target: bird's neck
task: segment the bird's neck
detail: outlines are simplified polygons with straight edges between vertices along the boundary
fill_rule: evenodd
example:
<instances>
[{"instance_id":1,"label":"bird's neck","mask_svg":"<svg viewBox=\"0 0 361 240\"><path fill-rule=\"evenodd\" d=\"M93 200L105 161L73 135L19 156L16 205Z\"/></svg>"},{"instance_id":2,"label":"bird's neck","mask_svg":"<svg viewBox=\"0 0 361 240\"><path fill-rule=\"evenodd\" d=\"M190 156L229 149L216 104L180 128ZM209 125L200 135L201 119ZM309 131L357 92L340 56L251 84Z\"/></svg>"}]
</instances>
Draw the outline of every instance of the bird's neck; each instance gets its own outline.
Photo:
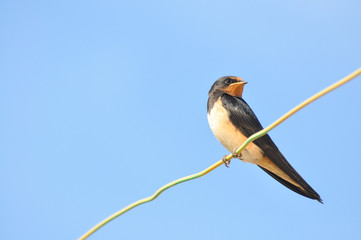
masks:
<instances>
[{"instance_id":1,"label":"bird's neck","mask_svg":"<svg viewBox=\"0 0 361 240\"><path fill-rule=\"evenodd\" d=\"M209 114L209 112L212 108L214 105L214 104L223 93L224 95L224 92L217 90L215 91L214 91L210 94L209 95L209 96L207 104L207 111Z\"/></svg>"}]
</instances>

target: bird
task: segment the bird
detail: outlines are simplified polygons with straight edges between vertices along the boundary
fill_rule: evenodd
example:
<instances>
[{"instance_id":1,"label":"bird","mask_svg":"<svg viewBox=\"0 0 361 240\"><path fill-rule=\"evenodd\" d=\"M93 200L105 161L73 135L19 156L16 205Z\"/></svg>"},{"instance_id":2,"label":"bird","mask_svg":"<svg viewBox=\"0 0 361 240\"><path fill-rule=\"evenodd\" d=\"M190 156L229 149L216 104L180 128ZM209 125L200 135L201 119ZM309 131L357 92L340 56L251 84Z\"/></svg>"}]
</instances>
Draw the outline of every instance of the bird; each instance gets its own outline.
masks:
<instances>
[{"instance_id":1,"label":"bird","mask_svg":"<svg viewBox=\"0 0 361 240\"><path fill-rule=\"evenodd\" d=\"M242 97L244 87L247 83L242 78L234 76L225 76L216 80L209 91L209 96L207 104L207 116L210 127L215 136L224 147L233 154L233 157L238 158L244 162L255 164L276 180L291 190L305 197L316 200L323 203L319 195L300 175L291 165L277 147L268 134L251 142L238 156L234 151L240 146L253 134L263 129L262 125L248 104ZM226 167L230 163L223 158Z\"/></svg>"}]
</instances>

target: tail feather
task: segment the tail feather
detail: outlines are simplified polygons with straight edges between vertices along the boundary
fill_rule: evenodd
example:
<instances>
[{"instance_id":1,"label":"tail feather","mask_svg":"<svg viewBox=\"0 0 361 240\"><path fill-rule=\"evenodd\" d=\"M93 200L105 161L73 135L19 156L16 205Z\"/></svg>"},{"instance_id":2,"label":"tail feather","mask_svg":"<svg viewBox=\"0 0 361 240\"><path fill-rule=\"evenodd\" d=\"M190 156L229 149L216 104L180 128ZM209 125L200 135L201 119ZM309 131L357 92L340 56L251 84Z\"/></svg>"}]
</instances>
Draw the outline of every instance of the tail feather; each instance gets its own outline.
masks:
<instances>
[{"instance_id":1,"label":"tail feather","mask_svg":"<svg viewBox=\"0 0 361 240\"><path fill-rule=\"evenodd\" d=\"M259 167L271 176L276 180L291 190L299 194L308 198L317 200L318 201L323 204L322 200L317 192L310 187L304 180L303 182L305 183L300 183L302 187L302 188L299 187L294 185L268 170L260 166Z\"/></svg>"}]
</instances>

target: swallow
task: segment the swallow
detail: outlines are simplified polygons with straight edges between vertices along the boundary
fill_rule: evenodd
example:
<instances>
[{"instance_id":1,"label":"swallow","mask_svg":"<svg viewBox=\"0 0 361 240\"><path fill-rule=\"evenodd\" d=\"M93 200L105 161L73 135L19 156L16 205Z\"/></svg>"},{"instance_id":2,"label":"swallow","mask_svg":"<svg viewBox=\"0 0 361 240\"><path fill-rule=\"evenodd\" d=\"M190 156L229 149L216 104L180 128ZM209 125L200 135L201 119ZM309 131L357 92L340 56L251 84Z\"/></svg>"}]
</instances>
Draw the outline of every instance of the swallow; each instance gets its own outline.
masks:
<instances>
[{"instance_id":1,"label":"swallow","mask_svg":"<svg viewBox=\"0 0 361 240\"><path fill-rule=\"evenodd\" d=\"M244 85L248 83L238 77L230 76L225 76L216 80L209 92L209 96L207 106L207 116L210 127L216 137L222 145L236 157L243 161L258 165L264 171L276 180L288 188L299 194L309 198L314 199L322 203L320 196L297 172L286 159L277 147L268 134L261 137L250 143L239 155L235 155L235 150L239 147L253 134L263 129L262 125L250 107L242 97Z\"/></svg>"}]
</instances>

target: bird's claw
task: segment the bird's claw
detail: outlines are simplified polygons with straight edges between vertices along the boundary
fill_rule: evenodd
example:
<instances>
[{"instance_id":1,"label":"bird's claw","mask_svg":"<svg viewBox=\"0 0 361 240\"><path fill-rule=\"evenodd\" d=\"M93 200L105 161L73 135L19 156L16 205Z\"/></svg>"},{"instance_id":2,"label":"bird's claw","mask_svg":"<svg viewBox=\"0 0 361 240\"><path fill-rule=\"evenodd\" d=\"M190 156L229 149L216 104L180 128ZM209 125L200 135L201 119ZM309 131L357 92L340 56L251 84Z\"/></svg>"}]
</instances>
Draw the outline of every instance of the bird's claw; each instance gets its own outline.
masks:
<instances>
[{"instance_id":1,"label":"bird's claw","mask_svg":"<svg viewBox=\"0 0 361 240\"><path fill-rule=\"evenodd\" d=\"M222 159L223 162L226 167L229 168L229 165L231 161L231 159L228 159L227 161L227 156L229 155L225 155Z\"/></svg>"},{"instance_id":2,"label":"bird's claw","mask_svg":"<svg viewBox=\"0 0 361 240\"><path fill-rule=\"evenodd\" d=\"M242 160L242 153L237 153L239 154L236 153L237 149L238 148L234 149L233 153L232 154L234 158L238 158L238 159Z\"/></svg>"},{"instance_id":3,"label":"bird's claw","mask_svg":"<svg viewBox=\"0 0 361 240\"><path fill-rule=\"evenodd\" d=\"M233 153L232 154L232 158L229 159L227 159L228 155L225 155L222 159L223 162L226 167L229 168L229 163L230 165L231 159L233 158L237 158L241 160L242 160L242 153L238 153L237 155L236 150L238 149L234 149Z\"/></svg>"}]
</instances>

